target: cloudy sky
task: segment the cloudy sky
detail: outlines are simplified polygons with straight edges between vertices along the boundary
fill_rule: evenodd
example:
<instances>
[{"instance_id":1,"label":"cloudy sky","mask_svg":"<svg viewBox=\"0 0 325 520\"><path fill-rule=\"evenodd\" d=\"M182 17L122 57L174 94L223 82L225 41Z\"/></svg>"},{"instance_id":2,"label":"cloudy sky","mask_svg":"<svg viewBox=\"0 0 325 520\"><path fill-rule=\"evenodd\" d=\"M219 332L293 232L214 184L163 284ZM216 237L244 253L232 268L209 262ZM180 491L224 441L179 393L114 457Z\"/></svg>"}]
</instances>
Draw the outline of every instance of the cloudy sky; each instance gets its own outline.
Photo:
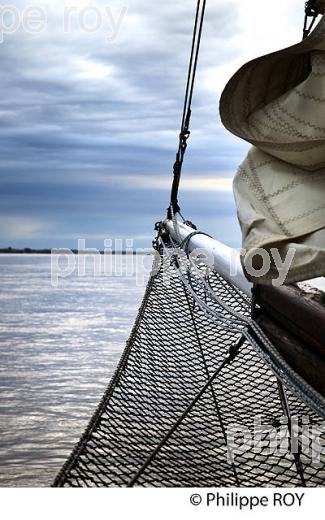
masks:
<instances>
[{"instance_id":1,"label":"cloudy sky","mask_svg":"<svg viewBox=\"0 0 325 520\"><path fill-rule=\"evenodd\" d=\"M0 12L0 58L1 62L0 129L0 246L33 247L77 247L77 238L86 238L88 247L103 247L104 238L134 238L138 247L150 245L155 222L165 217L180 122L192 28L196 0L163 0L156 2L145 0L102 0L66 2L58 0L48 5L40 0L28 2L15 0L13 9ZM240 236L231 189L231 180L249 145L231 135L221 126L218 114L218 102L222 89L232 74L247 60L293 43L301 38L304 0L228 0L208 0L201 54L193 103L192 132L184 167L180 196L183 213L203 230L232 246L240 246ZM43 10L44 20L40 10L31 13L27 8L35 5Z\"/></svg>"}]
</instances>

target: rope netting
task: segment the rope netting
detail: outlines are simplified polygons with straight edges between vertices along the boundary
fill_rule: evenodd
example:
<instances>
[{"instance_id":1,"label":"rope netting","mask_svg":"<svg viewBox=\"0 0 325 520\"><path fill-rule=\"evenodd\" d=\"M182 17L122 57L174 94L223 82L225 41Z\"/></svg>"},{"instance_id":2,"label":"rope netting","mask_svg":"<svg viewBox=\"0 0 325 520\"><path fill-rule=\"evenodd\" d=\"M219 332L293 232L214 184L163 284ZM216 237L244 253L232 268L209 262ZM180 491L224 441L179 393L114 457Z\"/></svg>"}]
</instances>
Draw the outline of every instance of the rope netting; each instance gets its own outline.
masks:
<instances>
[{"instance_id":1,"label":"rope netting","mask_svg":"<svg viewBox=\"0 0 325 520\"><path fill-rule=\"evenodd\" d=\"M203 265L181 269L170 238L166 232L158 241L158 248L159 269L153 270L134 328L115 374L85 433L59 474L54 485L63 487L76 486L170 486L174 487L239 486L317 486L325 484L324 458L320 440L323 422L321 400L313 406L313 392L299 384L295 385L295 380L258 338L258 332L251 329L251 300L213 270L207 271ZM282 438L281 447L274 448L275 440ZM292 426L295 417L299 426L295 433ZM238 437L232 436L237 427L242 429ZM298 437L298 450L292 449Z\"/></svg>"}]
</instances>

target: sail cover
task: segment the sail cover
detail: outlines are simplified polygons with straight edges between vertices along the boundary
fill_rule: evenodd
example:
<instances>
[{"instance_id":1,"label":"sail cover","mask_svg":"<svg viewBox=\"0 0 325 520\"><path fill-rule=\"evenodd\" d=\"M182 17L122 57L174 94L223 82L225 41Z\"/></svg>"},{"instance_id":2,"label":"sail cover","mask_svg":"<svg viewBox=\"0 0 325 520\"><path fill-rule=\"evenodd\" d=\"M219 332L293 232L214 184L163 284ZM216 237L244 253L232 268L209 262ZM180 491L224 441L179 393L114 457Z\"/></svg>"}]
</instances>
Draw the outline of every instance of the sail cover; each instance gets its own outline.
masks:
<instances>
[{"instance_id":1,"label":"sail cover","mask_svg":"<svg viewBox=\"0 0 325 520\"><path fill-rule=\"evenodd\" d=\"M325 16L310 36L297 45L256 59L243 66L231 79L225 88L220 101L220 112L223 123L230 131L253 145L246 158L240 166L234 180L234 191L243 238L243 249L251 254L255 248L263 248L270 252L271 248L276 248L284 260L290 248L296 251L286 279L286 284L325 275L325 72ZM246 273L250 280L268 284L276 277L276 268L272 262L270 271L255 279L250 273ZM258 254L254 266L258 269Z\"/></svg>"}]
</instances>

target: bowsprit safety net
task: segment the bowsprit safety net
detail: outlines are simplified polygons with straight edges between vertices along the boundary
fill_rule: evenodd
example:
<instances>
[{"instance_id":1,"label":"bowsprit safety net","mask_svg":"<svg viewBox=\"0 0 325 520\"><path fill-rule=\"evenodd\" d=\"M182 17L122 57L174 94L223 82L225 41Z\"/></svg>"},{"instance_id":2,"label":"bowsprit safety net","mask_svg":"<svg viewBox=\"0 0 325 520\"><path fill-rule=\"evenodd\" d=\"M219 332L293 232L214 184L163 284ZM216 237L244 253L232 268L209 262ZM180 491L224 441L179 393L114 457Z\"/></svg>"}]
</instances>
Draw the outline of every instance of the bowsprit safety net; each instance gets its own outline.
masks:
<instances>
[{"instance_id":1,"label":"bowsprit safety net","mask_svg":"<svg viewBox=\"0 0 325 520\"><path fill-rule=\"evenodd\" d=\"M152 274L132 332L115 374L85 433L57 477L54 485L60 487L173 486L320 486L325 484L324 457L320 439L324 414L324 399L288 367L269 342L252 317L250 299L216 272L197 261L188 260L185 250L174 243L166 228L161 225L156 245L157 253ZM256 419L264 426L256 432ZM293 428L296 417L298 428Z\"/></svg>"}]
</instances>

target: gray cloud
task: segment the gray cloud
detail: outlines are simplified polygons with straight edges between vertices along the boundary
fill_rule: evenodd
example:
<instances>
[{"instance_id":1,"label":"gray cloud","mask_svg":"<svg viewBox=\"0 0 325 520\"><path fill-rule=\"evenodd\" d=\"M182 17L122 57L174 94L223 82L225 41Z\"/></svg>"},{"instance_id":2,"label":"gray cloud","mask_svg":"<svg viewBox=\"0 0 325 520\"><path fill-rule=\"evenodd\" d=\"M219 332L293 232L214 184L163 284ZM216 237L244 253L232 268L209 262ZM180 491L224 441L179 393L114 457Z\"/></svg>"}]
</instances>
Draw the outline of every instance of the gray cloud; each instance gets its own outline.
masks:
<instances>
[{"instance_id":1,"label":"gray cloud","mask_svg":"<svg viewBox=\"0 0 325 520\"><path fill-rule=\"evenodd\" d=\"M48 30L38 35L25 34L22 30L7 36L0 48L0 56L3 73L0 88L0 192L1 198L0 217L11 220L17 226L27 218L33 217L30 235L23 226L21 235L11 227L1 226L0 245L75 246L75 237L84 235L97 237L106 231L111 235L136 236L151 236L154 221L164 217L169 195L167 190L144 190L129 181L132 175L170 178L176 149L186 76L195 2L191 1L154 3L147 0L128 0L128 13L114 42L104 42L109 30L107 23L99 33L86 34L75 27L70 35L62 32L62 14L65 2L59 1L48 7ZM240 45L233 37L242 31L237 0L230 3L219 2L208 3L194 102L192 124L193 129L183 175L199 177L231 177L249 146L227 134L221 126L217 113L220 88L229 77L229 65L239 59ZM232 245L239 245L240 237L231 194L183 192L181 199L186 216ZM101 8L108 4L118 13L124 3L120 0L93 3ZM213 73L218 75L218 85L211 87ZM111 175L120 176L121 182L109 182ZM22 9L26 4L20 0L17 4ZM95 237L92 245L101 245ZM151 242L142 240L141 245Z\"/></svg>"}]
</instances>

